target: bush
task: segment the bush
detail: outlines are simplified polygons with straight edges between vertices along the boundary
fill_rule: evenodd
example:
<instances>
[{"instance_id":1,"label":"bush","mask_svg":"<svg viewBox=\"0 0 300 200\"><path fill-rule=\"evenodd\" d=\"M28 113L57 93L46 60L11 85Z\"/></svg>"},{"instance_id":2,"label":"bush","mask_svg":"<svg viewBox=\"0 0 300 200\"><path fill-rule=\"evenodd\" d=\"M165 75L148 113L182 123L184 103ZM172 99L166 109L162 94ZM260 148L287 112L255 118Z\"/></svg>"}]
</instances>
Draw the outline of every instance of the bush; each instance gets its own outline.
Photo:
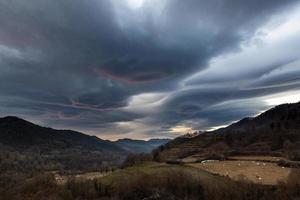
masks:
<instances>
[{"instance_id":1,"label":"bush","mask_svg":"<svg viewBox=\"0 0 300 200\"><path fill-rule=\"evenodd\" d=\"M131 154L127 156L123 163L121 167L124 168L128 167L144 162L149 161L153 161L153 158L151 154L148 154L142 153L140 154Z\"/></svg>"},{"instance_id":2,"label":"bush","mask_svg":"<svg viewBox=\"0 0 300 200\"><path fill-rule=\"evenodd\" d=\"M300 170L298 169L293 169L290 174L286 184L287 184L287 187L288 193L292 195L293 196L295 196L300 197Z\"/></svg>"},{"instance_id":3,"label":"bush","mask_svg":"<svg viewBox=\"0 0 300 200\"><path fill-rule=\"evenodd\" d=\"M169 164L179 165L183 164L183 162L179 160L167 160L166 163Z\"/></svg>"},{"instance_id":4,"label":"bush","mask_svg":"<svg viewBox=\"0 0 300 200\"><path fill-rule=\"evenodd\" d=\"M300 151L293 151L288 154L289 159L290 159L294 161L300 161Z\"/></svg>"},{"instance_id":5,"label":"bush","mask_svg":"<svg viewBox=\"0 0 300 200\"><path fill-rule=\"evenodd\" d=\"M300 170L298 169L293 169L290 174L286 182L280 182L278 185L278 192L277 192L280 199L300 199Z\"/></svg>"},{"instance_id":6,"label":"bush","mask_svg":"<svg viewBox=\"0 0 300 200\"><path fill-rule=\"evenodd\" d=\"M191 200L195 199L203 199L203 190L202 186L198 180L191 174L182 170L171 170L160 174L156 174L156 176L144 174L140 174L134 178L130 181L124 180L118 181L114 189L115 198L120 199L128 200L149 199L187 199Z\"/></svg>"},{"instance_id":7,"label":"bush","mask_svg":"<svg viewBox=\"0 0 300 200\"><path fill-rule=\"evenodd\" d=\"M300 164L299 162L284 160L279 160L277 163L278 166L286 167L291 168L300 168Z\"/></svg>"}]
</instances>

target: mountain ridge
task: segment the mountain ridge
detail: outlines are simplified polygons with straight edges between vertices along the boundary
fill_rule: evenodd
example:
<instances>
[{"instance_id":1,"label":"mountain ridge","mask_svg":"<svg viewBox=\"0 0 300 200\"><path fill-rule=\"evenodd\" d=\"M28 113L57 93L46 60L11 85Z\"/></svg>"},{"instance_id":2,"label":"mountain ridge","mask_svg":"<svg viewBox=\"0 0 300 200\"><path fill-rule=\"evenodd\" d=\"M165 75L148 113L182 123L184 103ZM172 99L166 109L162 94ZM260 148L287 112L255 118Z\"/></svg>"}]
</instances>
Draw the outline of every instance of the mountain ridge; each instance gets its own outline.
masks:
<instances>
[{"instance_id":1,"label":"mountain ridge","mask_svg":"<svg viewBox=\"0 0 300 200\"><path fill-rule=\"evenodd\" d=\"M191 156L196 156L204 158L214 157L218 156L223 157L229 154L264 154L275 155L275 154L287 157L291 159L299 159L300 155L300 102L296 103L278 105L254 117L247 117L224 128L202 133L195 137L191 138L181 138L179 137L173 140L156 150L156 156L162 160L183 158Z\"/></svg>"},{"instance_id":2,"label":"mountain ridge","mask_svg":"<svg viewBox=\"0 0 300 200\"><path fill-rule=\"evenodd\" d=\"M154 138L147 140L140 140L127 138L123 138L116 141L105 140L93 135L88 135L77 131L66 129L56 129L48 127L44 127L23 119L16 116L6 116L1 118L0 119L0 143L9 146L13 146L22 150L29 149L38 145L41 150L45 149L45 151L52 148L57 149L75 147L88 150L108 151L132 153L148 153L159 146L171 140L167 138L162 139ZM40 147L46 143L48 147Z\"/></svg>"},{"instance_id":3,"label":"mountain ridge","mask_svg":"<svg viewBox=\"0 0 300 200\"><path fill-rule=\"evenodd\" d=\"M43 149L42 145L46 145L46 148L65 148L72 147L85 148L90 150L109 151L113 151L120 152L125 151L110 141L103 140L95 136L90 136L83 133L71 130L62 130L45 127L40 126L28 121L15 116L7 116L0 119L0 143L10 146L14 146L23 150L31 147L36 145Z\"/></svg>"}]
</instances>

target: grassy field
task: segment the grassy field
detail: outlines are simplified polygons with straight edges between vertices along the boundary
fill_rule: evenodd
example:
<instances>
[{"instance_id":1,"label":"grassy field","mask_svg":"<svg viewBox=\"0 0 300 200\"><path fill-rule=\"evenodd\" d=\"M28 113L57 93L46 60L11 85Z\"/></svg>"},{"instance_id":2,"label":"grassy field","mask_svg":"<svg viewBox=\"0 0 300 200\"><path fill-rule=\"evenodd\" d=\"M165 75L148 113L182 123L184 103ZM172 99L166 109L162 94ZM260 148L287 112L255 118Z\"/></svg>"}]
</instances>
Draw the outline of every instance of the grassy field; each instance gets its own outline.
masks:
<instances>
[{"instance_id":1,"label":"grassy field","mask_svg":"<svg viewBox=\"0 0 300 200\"><path fill-rule=\"evenodd\" d=\"M109 174L105 176L100 179L102 183L111 184L115 182L119 182L123 180L125 181L129 181L129 179L133 179L141 175L160 176L158 175L164 174L170 172L178 172L183 171L189 173L190 173L195 177L200 180L207 183L211 183L215 184L216 183L219 185L224 185L229 181L222 178L223 177L216 176L210 173L203 170L200 170L189 166L177 165L173 165L162 163L151 162L148 162L141 164L121 170L118 170L113 173Z\"/></svg>"},{"instance_id":2,"label":"grassy field","mask_svg":"<svg viewBox=\"0 0 300 200\"><path fill-rule=\"evenodd\" d=\"M300 196L300 175L299 171L293 175L288 183L275 186L256 184L245 181L235 181L228 177L213 174L209 172L194 166L165 164L166 163L145 162L124 169L120 169L110 173L106 174L89 173L78 176L71 176L63 183L59 184L52 173L45 174L22 181L17 182L17 184L7 185L3 188L0 188L0 200L5 200L9 199L16 200L20 199L27 200L71 200L75 199L98 200L106 200L110 199L121 200L138 200L142 199L173 200L181 200L185 199L192 200L206 199L213 200L231 200L235 199L256 200L293 199Z\"/></svg>"},{"instance_id":3,"label":"grassy field","mask_svg":"<svg viewBox=\"0 0 300 200\"><path fill-rule=\"evenodd\" d=\"M61 185L66 183L70 177L77 179L84 180L92 180L100 178L106 176L111 173L113 172L111 171L107 172L90 172L84 173L73 175L61 175L58 173L53 173L54 175L55 181L56 179L57 184Z\"/></svg>"},{"instance_id":4,"label":"grassy field","mask_svg":"<svg viewBox=\"0 0 300 200\"><path fill-rule=\"evenodd\" d=\"M257 184L274 185L281 181L286 181L292 168L280 167L275 163L283 158L268 156L236 156L228 158L231 160L196 163L185 163L185 165L175 165L163 163L151 162L147 162L127 168L122 170L120 169L113 172L104 173L102 172L92 172L79 174L72 177L76 179L87 180L99 179L102 183L111 184L122 181L128 181L128 179L133 179L138 176L145 175L158 175L163 174L169 171L183 171L191 173L196 177L204 182L209 183L218 184L224 182L224 177L232 179L236 181L250 181ZM61 176L56 173L55 178L58 184L63 184L68 180L68 176Z\"/></svg>"},{"instance_id":5,"label":"grassy field","mask_svg":"<svg viewBox=\"0 0 300 200\"><path fill-rule=\"evenodd\" d=\"M109 185L115 182L126 181L129 179L133 179L141 175L158 175L163 174L169 171L183 171L191 173L195 177L204 182L221 185L225 181L227 185L229 181L223 178L228 177L236 181L250 181L254 183L268 185L275 185L280 181L286 181L291 170L290 168L277 166L276 162L281 158L268 156L237 156L229 158L233 160L208 162L202 163L191 163L183 165L173 165L164 163L148 162L124 169L120 169L113 172L106 173L100 172L92 172L75 175L73 178L84 180L88 180L99 179L101 182ZM55 178L58 184L63 184L68 180L68 176L60 176L56 174Z\"/></svg>"},{"instance_id":6,"label":"grassy field","mask_svg":"<svg viewBox=\"0 0 300 200\"><path fill-rule=\"evenodd\" d=\"M154 188L156 187L161 189L165 187L176 193L177 192L184 196L189 194L189 191L193 191L197 188L202 191L204 197L211 199L237 199L246 193L246 191L252 192L252 185L245 184L241 184L232 180L232 179L213 174L204 170L185 165L174 165L162 163L150 162L141 164L121 170L116 171L97 180L106 185L119 189L114 193L139 192L140 189L145 190L145 188ZM187 199L195 199L190 197Z\"/></svg>"},{"instance_id":7,"label":"grassy field","mask_svg":"<svg viewBox=\"0 0 300 200\"><path fill-rule=\"evenodd\" d=\"M276 185L280 181L286 181L289 175L291 170L290 168L280 167L273 163L268 162L246 161L213 161L215 162L200 163L188 164L191 166L201 169L205 170L212 173L230 177L234 180L241 180L250 181L256 183L268 185Z\"/></svg>"}]
</instances>

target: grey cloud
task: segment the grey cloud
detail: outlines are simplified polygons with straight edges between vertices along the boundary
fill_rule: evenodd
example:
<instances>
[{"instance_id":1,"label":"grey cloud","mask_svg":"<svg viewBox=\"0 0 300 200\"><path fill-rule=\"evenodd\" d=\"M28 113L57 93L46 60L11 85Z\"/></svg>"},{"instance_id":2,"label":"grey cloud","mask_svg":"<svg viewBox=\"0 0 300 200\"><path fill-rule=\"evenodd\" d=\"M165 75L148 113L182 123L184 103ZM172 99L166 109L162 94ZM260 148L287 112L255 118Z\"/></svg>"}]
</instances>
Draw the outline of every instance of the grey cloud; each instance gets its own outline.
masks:
<instances>
[{"instance_id":1,"label":"grey cloud","mask_svg":"<svg viewBox=\"0 0 300 200\"><path fill-rule=\"evenodd\" d=\"M190 121L199 122L199 125L194 128L205 129L226 124L241 118L254 115L263 110L269 109L271 105L267 105L260 99L269 95L287 91L298 90L300 86L299 81L294 84L285 84L275 85L272 87L262 87L242 89L238 87L223 87L219 86L218 88L207 87L203 87L186 90L181 92L177 92L169 97L165 102L160 113L157 116L153 117L155 121L166 123L169 127L173 127L186 121Z\"/></svg>"},{"instance_id":2,"label":"grey cloud","mask_svg":"<svg viewBox=\"0 0 300 200\"><path fill-rule=\"evenodd\" d=\"M143 127L145 134L166 134L171 126L189 120L201 119L202 114L209 122L205 127L222 122L222 115L226 122L245 114L251 114L257 111L255 107L263 108L263 102L231 115L227 118L223 113L218 119L214 119L214 112L209 113L206 109L223 102L257 97L290 89L300 88L298 84L281 85L286 80L296 80L296 74L289 71L265 78L264 75L294 60L285 58L269 67L263 63L261 70L251 77L246 73L244 79L250 79L245 88L233 87L226 77L216 78L210 74L206 77L197 77L195 81L185 87L207 85L207 89L183 89L182 80L205 69L210 69L209 63L215 56L241 51L240 43L248 39L275 14L287 11L296 1L292 0L284 1L275 0L269 1L246 1L228 0L198 1L194 0L184 1L163 1L160 14L155 10L156 5L148 0L138 12L124 7L125 3L112 0L93 0L89 1L71 0L59 1L41 0L0 0L0 90L1 114L16 114L38 118L46 124L56 126L77 127L83 130L102 128L111 131L117 122L130 122L134 123L138 120L151 119L143 121L159 133L154 133L147 127ZM163 113L158 116L145 113L141 115L125 110L132 96L149 92L169 92L173 94L160 106ZM279 85L266 90L260 87ZM263 77L257 81L258 74ZM218 83L223 78L222 86Z\"/></svg>"}]
</instances>

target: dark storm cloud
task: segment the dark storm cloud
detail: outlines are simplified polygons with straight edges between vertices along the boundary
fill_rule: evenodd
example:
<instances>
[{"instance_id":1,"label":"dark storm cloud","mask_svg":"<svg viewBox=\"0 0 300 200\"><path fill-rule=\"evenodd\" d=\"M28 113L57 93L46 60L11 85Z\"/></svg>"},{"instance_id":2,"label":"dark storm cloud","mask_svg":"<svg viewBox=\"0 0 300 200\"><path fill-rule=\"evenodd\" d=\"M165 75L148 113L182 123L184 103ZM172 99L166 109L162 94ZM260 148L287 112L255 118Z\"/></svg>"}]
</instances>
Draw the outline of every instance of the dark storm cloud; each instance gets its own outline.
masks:
<instances>
[{"instance_id":1,"label":"dark storm cloud","mask_svg":"<svg viewBox=\"0 0 300 200\"><path fill-rule=\"evenodd\" d=\"M269 95L292 90L299 89L300 85L299 80L293 84L285 84L273 85L273 87L261 87L244 89L237 87L227 87L221 86L217 88L209 88L205 87L187 90L180 92L176 92L175 95L170 96L164 103L160 114L153 119L159 122L163 122L170 127L181 124L185 121L193 121L199 124L197 128L204 129L216 126L220 126L244 117L255 115L261 111L262 111L270 107L258 98Z\"/></svg>"},{"instance_id":2,"label":"dark storm cloud","mask_svg":"<svg viewBox=\"0 0 300 200\"><path fill-rule=\"evenodd\" d=\"M272 62L264 62L255 70L248 66L240 66L240 72L235 74L234 80L240 84L245 80L252 80L245 84L244 88L234 87L230 75L218 75L218 70L224 71L225 66L216 70L210 67L210 61L215 57L230 53L242 52L241 44L256 34L256 30L265 25L273 17L279 14L288 12L295 5L295 0L281 1L277 0L267 1L257 1L219 0L207 1L197 0L151 1L145 0L141 8L133 9L128 6L126 1L112 0L92 0L88 1L74 0L57 1L43 0L0 0L0 115L17 114L30 118L38 118L47 125L73 127L77 127L83 130L94 129L96 134L99 127L111 131L125 125L127 130L130 125L117 123L122 122L132 122L131 127L139 128L149 135L154 134L148 127L141 127L142 122L152 127L159 126L155 131L167 134L167 129L176 124L204 119L207 121L203 128L232 121L241 116L255 113L265 107L262 102L256 100L254 105L241 109L236 103L234 111L224 102L235 101L244 102L248 98L258 97L286 90L300 88L297 82L299 71L287 70L280 72L275 71L296 62L299 57L295 54L276 59ZM127 108L134 95L158 92L171 93L160 107L162 113L158 116L152 112L134 111ZM202 71L211 69L206 76L196 76L185 82L183 80ZM215 105L224 105L217 108L221 112L213 111ZM194 87L199 89L191 89L182 87ZM233 111L226 115L227 109ZM201 85L207 87L201 89Z\"/></svg>"},{"instance_id":3,"label":"dark storm cloud","mask_svg":"<svg viewBox=\"0 0 300 200\"><path fill-rule=\"evenodd\" d=\"M185 111L184 113L176 111L167 111L163 117L166 125L165 129L167 130L171 128L179 125L190 126L197 130L205 130L226 124L243 118L249 116L253 116L262 111L268 108L263 102L256 100L250 99L252 100L238 100L223 102L219 104L208 105L200 109L193 110L193 112Z\"/></svg>"},{"instance_id":4,"label":"dark storm cloud","mask_svg":"<svg viewBox=\"0 0 300 200\"><path fill-rule=\"evenodd\" d=\"M285 1L277 0L263 1L255 0L251 1L229 0L215 0L211 1L199 0L194 0L184 1L176 0L170 2L169 9L170 14L168 13L171 19L175 21L183 24L187 21L191 23L198 21L207 24L212 23L218 30L225 29L230 30L233 32L243 29L245 31L254 32L257 25L262 24L277 10L290 5L297 0ZM177 13L184 13L180 15ZM175 22L173 25L177 25ZM172 18L174 16L178 17Z\"/></svg>"}]
</instances>

